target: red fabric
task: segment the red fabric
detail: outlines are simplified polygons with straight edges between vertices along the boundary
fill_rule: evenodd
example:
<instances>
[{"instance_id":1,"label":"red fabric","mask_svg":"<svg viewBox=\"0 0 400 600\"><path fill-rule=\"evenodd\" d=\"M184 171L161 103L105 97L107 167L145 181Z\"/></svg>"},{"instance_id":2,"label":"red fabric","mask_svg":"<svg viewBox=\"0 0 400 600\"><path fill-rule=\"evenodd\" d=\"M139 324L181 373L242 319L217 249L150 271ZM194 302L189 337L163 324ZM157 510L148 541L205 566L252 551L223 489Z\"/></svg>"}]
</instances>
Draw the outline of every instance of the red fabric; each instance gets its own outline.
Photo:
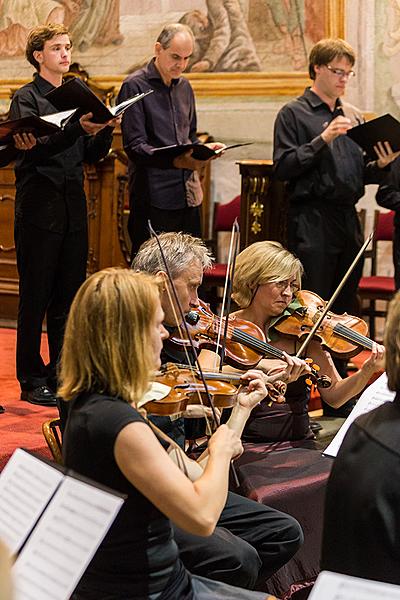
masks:
<instances>
[{"instance_id":1,"label":"red fabric","mask_svg":"<svg viewBox=\"0 0 400 600\"><path fill-rule=\"evenodd\" d=\"M16 448L21 447L37 452L47 458L52 458L41 430L42 423L50 419L58 417L58 409L35 406L20 400L20 389L15 374L15 357L16 331L9 329L0 329L0 403L7 411L0 415L0 470L2 469ZM47 345L45 335L42 339L42 355L48 360Z\"/></svg>"},{"instance_id":2,"label":"red fabric","mask_svg":"<svg viewBox=\"0 0 400 600\"><path fill-rule=\"evenodd\" d=\"M241 199L240 195L229 202L225 204L218 204L215 212L214 227L215 231L230 231L236 217L237 217L239 221L240 215L240 203Z\"/></svg>"},{"instance_id":3,"label":"red fabric","mask_svg":"<svg viewBox=\"0 0 400 600\"><path fill-rule=\"evenodd\" d=\"M395 294L395 283L393 277L381 276L367 276L361 278L360 282L358 287L360 291L372 293L377 293L382 292L390 294Z\"/></svg>"},{"instance_id":4,"label":"red fabric","mask_svg":"<svg viewBox=\"0 0 400 600\"><path fill-rule=\"evenodd\" d=\"M227 265L222 263L215 263L211 268L206 270L204 274L208 281L212 280L214 278L225 278L227 269Z\"/></svg>"},{"instance_id":5,"label":"red fabric","mask_svg":"<svg viewBox=\"0 0 400 600\"><path fill-rule=\"evenodd\" d=\"M388 212L380 212L376 229L375 234L375 240L390 241L393 239L393 233L394 225L393 223L395 214L393 210Z\"/></svg>"},{"instance_id":6,"label":"red fabric","mask_svg":"<svg viewBox=\"0 0 400 600\"><path fill-rule=\"evenodd\" d=\"M304 598L319 572L320 549L321 545L325 488L333 460L323 456L313 441L309 441L266 443L246 443L244 454L235 461L235 468L240 484L239 492L248 497L294 516L301 524L305 537L304 544L290 561L275 573L267 582L268 591L280 598Z\"/></svg>"}]
</instances>

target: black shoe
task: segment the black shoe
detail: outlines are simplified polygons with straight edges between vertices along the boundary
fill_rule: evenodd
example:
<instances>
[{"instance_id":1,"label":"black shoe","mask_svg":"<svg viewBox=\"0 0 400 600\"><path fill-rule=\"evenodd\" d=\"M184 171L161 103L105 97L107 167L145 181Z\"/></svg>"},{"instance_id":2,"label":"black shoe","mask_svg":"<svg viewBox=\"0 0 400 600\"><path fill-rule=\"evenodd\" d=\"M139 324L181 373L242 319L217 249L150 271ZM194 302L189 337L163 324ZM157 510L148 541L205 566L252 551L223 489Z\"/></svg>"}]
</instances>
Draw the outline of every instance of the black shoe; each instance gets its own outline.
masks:
<instances>
[{"instance_id":1,"label":"black shoe","mask_svg":"<svg viewBox=\"0 0 400 600\"><path fill-rule=\"evenodd\" d=\"M313 433L315 433L321 430L322 430L322 425L316 421L311 420L310 423L310 429L311 429Z\"/></svg>"},{"instance_id":2,"label":"black shoe","mask_svg":"<svg viewBox=\"0 0 400 600\"><path fill-rule=\"evenodd\" d=\"M39 405L49 407L56 407L56 397L50 389L47 386L43 385L31 390L21 390L21 399L35 405Z\"/></svg>"},{"instance_id":3,"label":"black shoe","mask_svg":"<svg viewBox=\"0 0 400 600\"><path fill-rule=\"evenodd\" d=\"M5 412L5 408L4 407L0 405L0 414L1 414Z\"/></svg>"}]
</instances>

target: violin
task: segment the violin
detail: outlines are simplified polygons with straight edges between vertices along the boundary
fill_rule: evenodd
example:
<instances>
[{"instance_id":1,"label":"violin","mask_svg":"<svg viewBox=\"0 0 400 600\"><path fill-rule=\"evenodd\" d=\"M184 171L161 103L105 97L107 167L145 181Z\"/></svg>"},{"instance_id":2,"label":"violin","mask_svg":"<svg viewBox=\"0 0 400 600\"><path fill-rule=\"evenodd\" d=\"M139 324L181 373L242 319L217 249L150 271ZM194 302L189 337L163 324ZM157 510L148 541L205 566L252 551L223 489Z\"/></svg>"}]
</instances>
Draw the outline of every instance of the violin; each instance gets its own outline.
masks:
<instances>
[{"instance_id":1,"label":"violin","mask_svg":"<svg viewBox=\"0 0 400 600\"><path fill-rule=\"evenodd\" d=\"M284 352L265 341L264 333L258 326L251 322L229 315L228 322L225 352L225 361L235 368L246 370L257 367L260 360L266 356L286 361ZM217 346L216 342L221 322L221 318L213 314L205 303L201 301L199 307L190 311L186 317L190 334L198 348L205 348L216 351ZM328 388L331 384L330 378L324 375L319 375L319 365L312 364L311 371L306 380L308 385L315 383L318 387ZM181 346L188 346L188 339L173 333L166 342ZM309 363L313 363L312 359L305 359ZM226 319L222 319L223 324Z\"/></svg>"},{"instance_id":2,"label":"violin","mask_svg":"<svg viewBox=\"0 0 400 600\"><path fill-rule=\"evenodd\" d=\"M358 354L364 349L372 350L373 341L367 337L368 327L365 321L358 317L346 314L338 315L328 312L314 335L320 341L321 345L327 349L336 357L348 359ZM313 292L301 290L295 294L302 306L294 311L291 315L275 323L274 328L286 337L296 337L300 340L306 336L317 321L326 306L326 302Z\"/></svg>"},{"instance_id":3,"label":"violin","mask_svg":"<svg viewBox=\"0 0 400 600\"><path fill-rule=\"evenodd\" d=\"M155 381L169 387L170 391L167 396L158 400L154 400L146 403L145 408L148 413L160 416L174 415L184 412L188 404L202 404L206 406L210 406L208 395L199 375L196 370L186 366L177 365L172 363L166 363L154 378ZM238 388L231 383L232 380L239 381L241 376L236 374L210 373L204 375L207 382L208 391L216 408L232 408L236 403Z\"/></svg>"},{"instance_id":4,"label":"violin","mask_svg":"<svg viewBox=\"0 0 400 600\"><path fill-rule=\"evenodd\" d=\"M154 380L170 388L169 393L163 398L147 402L144 406L147 412L159 416L164 416L178 414L184 412L188 404L202 404L210 407L209 398L198 372L186 365L179 365L172 363L166 363L162 368L161 372L155 376ZM212 396L214 407L219 408L230 408L236 405L238 388L231 383L244 384L242 375L235 373L226 373L203 371L203 376L206 381L209 394ZM286 383L279 381L266 384L270 401L283 402L286 389Z\"/></svg>"}]
</instances>

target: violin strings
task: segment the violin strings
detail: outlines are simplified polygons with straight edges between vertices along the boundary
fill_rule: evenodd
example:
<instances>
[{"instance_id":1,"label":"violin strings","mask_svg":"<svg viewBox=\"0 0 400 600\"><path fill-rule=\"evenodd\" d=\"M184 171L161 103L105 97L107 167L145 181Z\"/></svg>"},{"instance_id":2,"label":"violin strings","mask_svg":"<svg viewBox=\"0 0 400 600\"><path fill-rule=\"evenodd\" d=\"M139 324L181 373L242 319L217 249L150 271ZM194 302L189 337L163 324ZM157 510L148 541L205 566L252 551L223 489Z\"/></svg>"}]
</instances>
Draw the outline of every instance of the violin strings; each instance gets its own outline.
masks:
<instances>
[{"instance_id":1,"label":"violin strings","mask_svg":"<svg viewBox=\"0 0 400 600\"><path fill-rule=\"evenodd\" d=\"M370 350L372 349L372 340L365 336L357 332L355 332L351 329L341 324L337 324L332 330L337 333L346 339L353 341L362 346Z\"/></svg>"},{"instance_id":2,"label":"violin strings","mask_svg":"<svg viewBox=\"0 0 400 600\"><path fill-rule=\"evenodd\" d=\"M280 358L284 360L284 355L282 351L267 343L246 332L241 331L239 328L234 328L232 337L233 341L242 342L250 348L263 354L267 354L275 358Z\"/></svg>"}]
</instances>

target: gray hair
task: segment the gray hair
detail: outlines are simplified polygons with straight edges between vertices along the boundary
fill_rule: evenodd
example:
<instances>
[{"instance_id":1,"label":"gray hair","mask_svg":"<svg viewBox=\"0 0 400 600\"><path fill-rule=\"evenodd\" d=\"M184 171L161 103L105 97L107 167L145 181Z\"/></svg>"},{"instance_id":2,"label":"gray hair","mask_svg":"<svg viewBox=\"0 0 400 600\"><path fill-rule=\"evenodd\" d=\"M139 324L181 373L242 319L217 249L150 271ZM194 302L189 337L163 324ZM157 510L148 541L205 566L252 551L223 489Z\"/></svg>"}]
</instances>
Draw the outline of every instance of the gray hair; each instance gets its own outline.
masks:
<instances>
[{"instance_id":1,"label":"gray hair","mask_svg":"<svg viewBox=\"0 0 400 600\"><path fill-rule=\"evenodd\" d=\"M180 23L173 23L165 26L159 35L156 41L161 44L162 48L165 49L169 47L174 37L179 33L183 33L189 36L192 40L194 45L195 40L191 28L184 24Z\"/></svg>"},{"instance_id":2,"label":"gray hair","mask_svg":"<svg viewBox=\"0 0 400 600\"><path fill-rule=\"evenodd\" d=\"M173 232L161 233L158 237L170 272L173 279L177 278L185 269L195 261L199 261L202 267L203 271L211 267L213 260L210 252L202 240L181 232L177 233ZM143 271L152 274L166 270L155 238L151 238L142 244L132 264L132 269L138 271Z\"/></svg>"}]
</instances>

